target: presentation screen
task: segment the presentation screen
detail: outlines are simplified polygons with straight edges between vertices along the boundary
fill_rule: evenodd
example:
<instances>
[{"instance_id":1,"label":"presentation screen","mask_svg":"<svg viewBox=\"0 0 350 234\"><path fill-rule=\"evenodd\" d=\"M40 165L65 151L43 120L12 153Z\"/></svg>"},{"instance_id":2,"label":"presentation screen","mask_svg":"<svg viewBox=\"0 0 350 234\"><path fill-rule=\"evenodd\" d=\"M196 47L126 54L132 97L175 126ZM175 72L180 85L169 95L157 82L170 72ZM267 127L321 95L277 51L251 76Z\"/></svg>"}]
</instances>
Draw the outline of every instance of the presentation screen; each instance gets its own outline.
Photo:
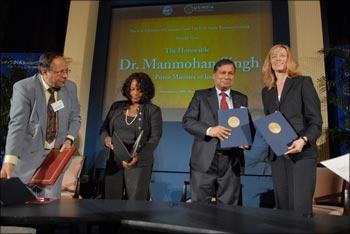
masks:
<instances>
[{"instance_id":1,"label":"presentation screen","mask_svg":"<svg viewBox=\"0 0 350 234\"><path fill-rule=\"evenodd\" d=\"M152 78L156 91L153 103L161 107L164 121L180 121L196 89L203 89L213 87L213 65L222 58L228 58L234 61L237 68L232 88L241 92L248 96L250 111L254 117L262 115L261 90L263 86L261 69L265 56L272 44L272 14L270 1L243 1L241 2L223 2L192 4L183 4L119 8L114 8L112 14L108 52L105 94L104 99L104 116L114 101L125 99L121 94L122 84L129 75L134 72L145 72Z\"/></svg>"}]
</instances>

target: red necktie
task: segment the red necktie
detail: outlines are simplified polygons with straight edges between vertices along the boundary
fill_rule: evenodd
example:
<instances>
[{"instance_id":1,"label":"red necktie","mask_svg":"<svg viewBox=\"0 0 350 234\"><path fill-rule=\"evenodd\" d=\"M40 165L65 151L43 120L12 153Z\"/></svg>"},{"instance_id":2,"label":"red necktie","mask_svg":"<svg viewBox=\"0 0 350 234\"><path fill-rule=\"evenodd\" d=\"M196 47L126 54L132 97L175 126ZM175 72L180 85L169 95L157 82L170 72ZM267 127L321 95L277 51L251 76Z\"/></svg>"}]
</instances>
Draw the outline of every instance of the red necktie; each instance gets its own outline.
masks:
<instances>
[{"instance_id":1,"label":"red necktie","mask_svg":"<svg viewBox=\"0 0 350 234\"><path fill-rule=\"evenodd\" d=\"M55 89L53 88L49 88L48 91L50 94L47 107L47 121L46 140L49 144L50 143L56 138L57 125L56 120L56 113L53 109L51 104L55 102L55 98L54 95Z\"/></svg>"},{"instance_id":2,"label":"red necktie","mask_svg":"<svg viewBox=\"0 0 350 234\"><path fill-rule=\"evenodd\" d=\"M225 92L221 92L220 94L222 98L221 99L220 105L220 109L228 109L228 104L226 100L227 94Z\"/></svg>"}]
</instances>

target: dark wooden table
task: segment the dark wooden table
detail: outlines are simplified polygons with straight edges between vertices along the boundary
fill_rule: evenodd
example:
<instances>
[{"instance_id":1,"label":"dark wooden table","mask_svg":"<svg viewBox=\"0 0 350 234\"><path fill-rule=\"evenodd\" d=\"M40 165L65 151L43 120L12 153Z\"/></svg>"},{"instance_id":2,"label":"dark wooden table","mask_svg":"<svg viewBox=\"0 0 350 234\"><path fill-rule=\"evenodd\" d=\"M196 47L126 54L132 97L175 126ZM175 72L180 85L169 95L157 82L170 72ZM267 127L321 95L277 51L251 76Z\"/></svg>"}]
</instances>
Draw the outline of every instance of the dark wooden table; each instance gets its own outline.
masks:
<instances>
[{"instance_id":1,"label":"dark wooden table","mask_svg":"<svg viewBox=\"0 0 350 234\"><path fill-rule=\"evenodd\" d=\"M43 205L20 205L1 207L1 226L26 226L35 227L48 226L54 229L60 225L91 226L100 226L99 232L111 233L137 231L144 233L149 232L208 233L218 232L229 233L349 233L349 217L343 216L316 215L312 218L305 218L291 212L271 209L208 205L185 203L170 203L129 201L70 199L62 199ZM89 227L83 230L90 230Z\"/></svg>"}]
</instances>

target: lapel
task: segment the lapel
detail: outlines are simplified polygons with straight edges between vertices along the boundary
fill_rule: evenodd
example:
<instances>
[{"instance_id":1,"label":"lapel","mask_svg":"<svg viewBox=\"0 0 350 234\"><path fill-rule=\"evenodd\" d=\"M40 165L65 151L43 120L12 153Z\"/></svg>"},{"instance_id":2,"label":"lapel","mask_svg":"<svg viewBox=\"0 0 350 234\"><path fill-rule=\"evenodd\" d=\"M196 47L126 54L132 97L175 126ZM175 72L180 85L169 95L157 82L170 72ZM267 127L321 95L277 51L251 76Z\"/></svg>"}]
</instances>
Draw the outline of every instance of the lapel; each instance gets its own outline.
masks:
<instances>
[{"instance_id":1,"label":"lapel","mask_svg":"<svg viewBox=\"0 0 350 234\"><path fill-rule=\"evenodd\" d=\"M278 99L277 88L278 87L273 87L269 90L268 91L268 95L269 105L273 107L272 108L274 111L279 110L279 106L280 104Z\"/></svg>"},{"instance_id":2,"label":"lapel","mask_svg":"<svg viewBox=\"0 0 350 234\"><path fill-rule=\"evenodd\" d=\"M289 77L288 77L285 82L282 92L280 100L280 105L282 104L289 91L290 91L293 86L294 82L294 79Z\"/></svg>"},{"instance_id":3,"label":"lapel","mask_svg":"<svg viewBox=\"0 0 350 234\"><path fill-rule=\"evenodd\" d=\"M137 116L136 122L137 130L138 134L136 135L140 134L141 130L147 131L145 130L149 128L148 127L147 125L149 121L145 119L148 118L148 114L145 112L148 112L147 104L140 104L139 107L138 118ZM143 135L142 137L143 139L145 135Z\"/></svg>"},{"instance_id":4,"label":"lapel","mask_svg":"<svg viewBox=\"0 0 350 234\"><path fill-rule=\"evenodd\" d=\"M57 113L58 119L58 131L60 128L60 126L64 126L64 120L68 118L69 114L69 108L70 110L68 99L69 96L68 93L67 89L64 85L57 93L57 101L61 100L63 102L64 108L60 109Z\"/></svg>"},{"instance_id":5,"label":"lapel","mask_svg":"<svg viewBox=\"0 0 350 234\"><path fill-rule=\"evenodd\" d=\"M46 131L47 119L46 100L44 92L42 83L41 83L39 74L36 74L34 78L35 86L35 93L33 102L34 102L32 111L37 113L32 113L32 115L35 114L37 114L39 118L38 117L39 124L42 129L42 133L45 133Z\"/></svg>"},{"instance_id":6,"label":"lapel","mask_svg":"<svg viewBox=\"0 0 350 234\"><path fill-rule=\"evenodd\" d=\"M118 106L117 104L116 107L113 111L113 113L111 113L111 116L109 122L109 132L112 136L113 132L113 127L114 121L116 117L122 115L123 110L128 107L126 103L122 105Z\"/></svg>"},{"instance_id":7,"label":"lapel","mask_svg":"<svg viewBox=\"0 0 350 234\"><path fill-rule=\"evenodd\" d=\"M240 108L242 105L241 101L238 95L237 96L235 95L233 90L230 90L231 99L232 99L233 108Z\"/></svg>"},{"instance_id":8,"label":"lapel","mask_svg":"<svg viewBox=\"0 0 350 234\"><path fill-rule=\"evenodd\" d=\"M216 90L215 88L212 88L208 90L208 93L207 100L209 104L210 109L211 109L214 116L214 118L217 122L218 117L217 119L217 112L219 108L218 100Z\"/></svg>"}]
</instances>

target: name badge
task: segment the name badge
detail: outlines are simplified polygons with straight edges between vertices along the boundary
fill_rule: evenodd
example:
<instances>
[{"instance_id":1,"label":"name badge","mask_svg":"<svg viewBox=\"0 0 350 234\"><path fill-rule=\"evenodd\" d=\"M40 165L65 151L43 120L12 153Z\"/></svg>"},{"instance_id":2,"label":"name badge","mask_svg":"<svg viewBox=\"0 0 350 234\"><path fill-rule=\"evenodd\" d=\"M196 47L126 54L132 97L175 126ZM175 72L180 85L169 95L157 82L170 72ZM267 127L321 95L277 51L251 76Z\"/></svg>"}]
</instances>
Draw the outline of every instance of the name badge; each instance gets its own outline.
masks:
<instances>
[{"instance_id":1,"label":"name badge","mask_svg":"<svg viewBox=\"0 0 350 234\"><path fill-rule=\"evenodd\" d=\"M53 108L54 112L56 112L64 108L64 104L62 100L58 100L60 101L57 101L51 104L52 108Z\"/></svg>"}]
</instances>

